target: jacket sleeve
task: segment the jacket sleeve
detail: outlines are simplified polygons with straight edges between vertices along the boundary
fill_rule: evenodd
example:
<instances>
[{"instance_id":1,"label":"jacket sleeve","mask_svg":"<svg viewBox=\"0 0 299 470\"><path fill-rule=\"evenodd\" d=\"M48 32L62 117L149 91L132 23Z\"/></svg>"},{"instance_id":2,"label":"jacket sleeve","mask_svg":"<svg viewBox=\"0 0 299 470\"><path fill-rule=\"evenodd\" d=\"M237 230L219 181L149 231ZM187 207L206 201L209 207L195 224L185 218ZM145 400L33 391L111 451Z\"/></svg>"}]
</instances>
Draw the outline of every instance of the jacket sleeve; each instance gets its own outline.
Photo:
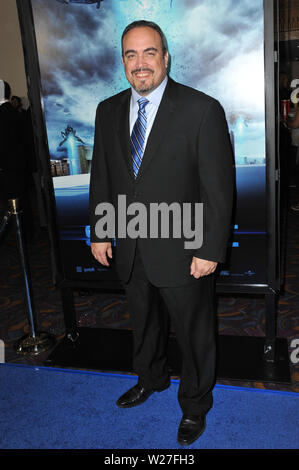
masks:
<instances>
[{"instance_id":1,"label":"jacket sleeve","mask_svg":"<svg viewBox=\"0 0 299 470\"><path fill-rule=\"evenodd\" d=\"M109 179L105 149L103 138L103 132L101 124L103 117L101 102L97 107L95 123L94 144L91 167L89 197L89 209L90 231L90 238L91 242L110 242L113 240L108 237L101 238L96 235L96 224L100 217L99 215L96 215L96 208L99 203L110 203L111 200L110 195L110 190Z\"/></svg>"},{"instance_id":2,"label":"jacket sleeve","mask_svg":"<svg viewBox=\"0 0 299 470\"><path fill-rule=\"evenodd\" d=\"M198 142L198 166L201 201L203 204L203 242L201 248L195 250L194 256L206 260L218 262L224 262L225 260L231 225L233 197L235 184L232 146L230 141L226 119L223 109L217 100L212 100L206 112L204 120L200 128Z\"/></svg>"}]
</instances>

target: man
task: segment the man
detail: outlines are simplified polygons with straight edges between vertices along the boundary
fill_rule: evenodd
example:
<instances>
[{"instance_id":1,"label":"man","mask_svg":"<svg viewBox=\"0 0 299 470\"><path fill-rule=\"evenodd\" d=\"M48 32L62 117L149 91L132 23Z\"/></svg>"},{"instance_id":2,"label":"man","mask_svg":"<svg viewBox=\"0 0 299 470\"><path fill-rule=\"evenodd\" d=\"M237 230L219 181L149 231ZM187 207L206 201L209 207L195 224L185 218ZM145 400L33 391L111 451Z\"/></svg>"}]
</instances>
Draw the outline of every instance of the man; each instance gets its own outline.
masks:
<instances>
[{"instance_id":1,"label":"man","mask_svg":"<svg viewBox=\"0 0 299 470\"><path fill-rule=\"evenodd\" d=\"M1 92L0 101L0 160L1 190L4 194L5 198L19 197L22 192L23 180L23 173L25 169L25 162L23 153L24 135L22 126L23 122L20 115L10 102L11 90L10 86L7 82L0 80L0 88Z\"/></svg>"},{"instance_id":2,"label":"man","mask_svg":"<svg viewBox=\"0 0 299 470\"><path fill-rule=\"evenodd\" d=\"M188 445L196 440L205 430L205 416L212 405L212 390L215 379L215 350L214 273L218 263L225 260L231 215L233 178L232 155L224 112L216 100L198 91L174 82L167 74L169 59L166 40L159 26L151 22L139 21L127 26L122 36L122 60L126 76L132 87L99 104L96 117L94 150L91 173L90 192L91 249L94 256L102 265L109 266L112 255L111 240L97 235L96 224L100 217L95 215L97 204L107 201L117 207L118 195L126 195L127 204L138 202L148 207L152 203L203 203L203 245L195 250L185 249L184 238L148 238L117 237L115 257L116 269L124 285L133 326L134 348L134 369L139 377L138 383L116 401L118 406L124 408L142 404L153 392L165 390L170 384L165 354L167 335L166 322L159 308L159 299L161 295L172 319L183 362L178 397L183 414L178 433L178 443Z\"/></svg>"},{"instance_id":3,"label":"man","mask_svg":"<svg viewBox=\"0 0 299 470\"><path fill-rule=\"evenodd\" d=\"M26 148L25 121L19 111L10 103L11 93L11 87L7 82L0 80L0 195L6 207L8 199L18 198L21 207L23 211L23 223L25 240L29 241L32 234L32 215L30 202L28 164L26 156Z\"/></svg>"}]
</instances>

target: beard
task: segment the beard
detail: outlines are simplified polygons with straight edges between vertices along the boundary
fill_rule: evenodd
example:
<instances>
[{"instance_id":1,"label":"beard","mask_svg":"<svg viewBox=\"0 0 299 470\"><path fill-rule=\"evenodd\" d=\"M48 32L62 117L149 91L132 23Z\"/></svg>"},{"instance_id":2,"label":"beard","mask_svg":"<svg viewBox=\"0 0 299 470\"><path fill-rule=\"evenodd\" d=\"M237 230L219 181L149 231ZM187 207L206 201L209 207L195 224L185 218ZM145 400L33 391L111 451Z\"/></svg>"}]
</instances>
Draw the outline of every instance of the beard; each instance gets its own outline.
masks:
<instances>
[{"instance_id":1,"label":"beard","mask_svg":"<svg viewBox=\"0 0 299 470\"><path fill-rule=\"evenodd\" d=\"M152 85L148 85L144 84L145 85L137 86L134 82L132 85L136 92L141 95L146 94L147 94L152 91L156 88L153 82Z\"/></svg>"},{"instance_id":2,"label":"beard","mask_svg":"<svg viewBox=\"0 0 299 470\"><path fill-rule=\"evenodd\" d=\"M152 78L148 78L143 81L137 78L135 81L135 77L134 74L138 72L149 72L153 74L153 70L149 69L135 69L132 73L132 81L130 81L131 84L135 91L141 95L146 94L147 94L152 91L156 88L156 85L153 76Z\"/></svg>"}]
</instances>

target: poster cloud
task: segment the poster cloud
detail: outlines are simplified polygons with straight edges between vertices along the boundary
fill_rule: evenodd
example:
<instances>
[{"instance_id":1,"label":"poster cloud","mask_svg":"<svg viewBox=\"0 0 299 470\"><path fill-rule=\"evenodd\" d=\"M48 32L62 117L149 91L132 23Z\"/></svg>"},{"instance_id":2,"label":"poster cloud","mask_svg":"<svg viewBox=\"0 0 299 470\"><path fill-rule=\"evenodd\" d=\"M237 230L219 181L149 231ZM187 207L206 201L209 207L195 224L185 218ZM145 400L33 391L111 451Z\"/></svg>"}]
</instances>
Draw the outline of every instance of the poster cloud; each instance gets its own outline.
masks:
<instances>
[{"instance_id":1,"label":"poster cloud","mask_svg":"<svg viewBox=\"0 0 299 470\"><path fill-rule=\"evenodd\" d=\"M264 121L264 94L263 29L262 0L243 0L239 3L232 0L172 0L149 1L145 0L111 0L103 2L99 10L92 4L64 4L51 0L33 0L39 58L42 72L42 86L46 113L49 117L47 129L51 151L55 151L62 130L69 124L75 126L82 138L92 144L95 112L98 102L129 87L122 68L120 39L124 27L134 19L148 19L158 22L166 34L172 59L171 76L176 80L213 96L223 104L230 127L235 126L236 116L240 115L255 128ZM258 134L259 150L259 157L264 153L264 143Z\"/></svg>"}]
</instances>

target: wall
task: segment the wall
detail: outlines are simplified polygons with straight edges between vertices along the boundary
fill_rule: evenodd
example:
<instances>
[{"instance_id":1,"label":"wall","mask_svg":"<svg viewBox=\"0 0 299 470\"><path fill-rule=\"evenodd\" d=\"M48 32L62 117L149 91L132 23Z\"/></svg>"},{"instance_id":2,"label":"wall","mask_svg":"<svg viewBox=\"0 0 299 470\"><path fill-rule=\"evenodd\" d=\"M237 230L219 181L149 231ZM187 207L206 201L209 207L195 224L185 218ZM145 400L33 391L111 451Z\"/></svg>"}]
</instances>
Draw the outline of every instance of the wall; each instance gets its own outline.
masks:
<instances>
[{"instance_id":1,"label":"wall","mask_svg":"<svg viewBox=\"0 0 299 470\"><path fill-rule=\"evenodd\" d=\"M24 64L24 60L19 23L16 4L16 0L0 0L0 16L1 20L0 37L0 78L6 81L10 84L13 94L21 97L24 107L27 107L27 88Z\"/></svg>"}]
</instances>

